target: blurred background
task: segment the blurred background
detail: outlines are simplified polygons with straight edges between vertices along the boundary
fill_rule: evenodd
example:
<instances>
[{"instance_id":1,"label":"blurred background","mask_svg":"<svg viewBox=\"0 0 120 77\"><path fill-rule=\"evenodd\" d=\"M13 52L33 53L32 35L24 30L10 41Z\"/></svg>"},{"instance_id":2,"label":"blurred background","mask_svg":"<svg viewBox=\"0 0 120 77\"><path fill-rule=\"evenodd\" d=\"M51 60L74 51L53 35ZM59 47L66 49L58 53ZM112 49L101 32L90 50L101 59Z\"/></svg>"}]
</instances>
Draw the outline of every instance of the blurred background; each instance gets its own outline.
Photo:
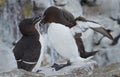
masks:
<instances>
[{"instance_id":1,"label":"blurred background","mask_svg":"<svg viewBox=\"0 0 120 77\"><path fill-rule=\"evenodd\" d=\"M12 53L12 48L14 47L14 43L21 38L21 33L19 32L18 25L21 20L25 18L28 18L40 15L44 12L44 10L50 6L55 6L63 8L67 10L72 13L75 17L82 16L88 19L93 20L99 23L105 27L112 35L114 38L114 42L103 36L102 35L91 30L89 30L83 34L86 34L86 36L83 35L82 37L86 51L90 52L95 51L100 51L92 58L97 61L99 66L105 66L114 63L120 62L120 0L0 0L0 61L4 59L1 55L7 55ZM10 61L9 59L8 61ZM1 67L1 63L0 65Z\"/></svg>"}]
</instances>

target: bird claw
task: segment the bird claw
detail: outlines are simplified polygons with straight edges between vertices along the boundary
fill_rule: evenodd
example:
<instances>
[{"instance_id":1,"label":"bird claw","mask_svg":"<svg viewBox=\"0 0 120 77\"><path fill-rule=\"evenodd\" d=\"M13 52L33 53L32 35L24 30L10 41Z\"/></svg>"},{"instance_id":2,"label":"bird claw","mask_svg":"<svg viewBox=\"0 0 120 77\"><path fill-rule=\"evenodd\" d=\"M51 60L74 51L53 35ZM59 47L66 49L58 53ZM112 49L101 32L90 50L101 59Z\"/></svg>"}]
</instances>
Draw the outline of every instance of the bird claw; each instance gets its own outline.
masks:
<instances>
[{"instance_id":1,"label":"bird claw","mask_svg":"<svg viewBox=\"0 0 120 77\"><path fill-rule=\"evenodd\" d=\"M67 66L72 65L70 63L64 64L57 64L55 63L50 67L55 68L56 72L57 71Z\"/></svg>"}]
</instances>

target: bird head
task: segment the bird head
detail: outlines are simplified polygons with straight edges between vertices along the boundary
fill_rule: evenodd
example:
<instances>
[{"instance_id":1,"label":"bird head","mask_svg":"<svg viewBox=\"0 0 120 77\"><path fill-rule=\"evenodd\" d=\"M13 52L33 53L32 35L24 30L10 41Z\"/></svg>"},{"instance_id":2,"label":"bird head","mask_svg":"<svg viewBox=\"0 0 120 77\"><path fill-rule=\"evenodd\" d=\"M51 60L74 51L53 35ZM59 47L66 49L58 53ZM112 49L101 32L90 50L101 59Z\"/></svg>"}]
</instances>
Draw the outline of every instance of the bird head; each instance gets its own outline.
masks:
<instances>
[{"instance_id":1,"label":"bird head","mask_svg":"<svg viewBox=\"0 0 120 77\"><path fill-rule=\"evenodd\" d=\"M35 32L35 30L36 32L35 25L39 20L40 22L41 16L37 16L39 17L27 18L25 19L20 22L19 27L20 30L23 35L27 35Z\"/></svg>"},{"instance_id":2,"label":"bird head","mask_svg":"<svg viewBox=\"0 0 120 77\"><path fill-rule=\"evenodd\" d=\"M42 19L40 23L45 24L46 23L57 22L57 21L61 16L61 12L59 8L52 6L48 8L47 8L44 13L42 17Z\"/></svg>"},{"instance_id":3,"label":"bird head","mask_svg":"<svg viewBox=\"0 0 120 77\"><path fill-rule=\"evenodd\" d=\"M74 17L71 13L64 9L61 9L57 7L53 6L52 6L48 8L47 8L44 13L40 22L40 26L43 24L55 22L53 23L59 23L65 25L69 27L72 27L74 24L75 26Z\"/></svg>"}]
</instances>

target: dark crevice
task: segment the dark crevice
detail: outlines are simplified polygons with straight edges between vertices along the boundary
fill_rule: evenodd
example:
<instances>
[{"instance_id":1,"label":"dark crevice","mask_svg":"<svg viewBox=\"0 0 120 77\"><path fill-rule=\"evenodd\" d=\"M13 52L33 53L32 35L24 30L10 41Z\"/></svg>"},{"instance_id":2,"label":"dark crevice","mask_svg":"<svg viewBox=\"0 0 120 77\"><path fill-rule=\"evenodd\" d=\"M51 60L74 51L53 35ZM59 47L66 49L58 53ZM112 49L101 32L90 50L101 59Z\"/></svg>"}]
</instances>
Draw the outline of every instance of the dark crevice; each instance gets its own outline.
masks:
<instances>
[{"instance_id":1,"label":"dark crevice","mask_svg":"<svg viewBox=\"0 0 120 77\"><path fill-rule=\"evenodd\" d=\"M119 35L115 37L113 41L110 45L114 46L115 45L118 43L120 37L120 33Z\"/></svg>"}]
</instances>

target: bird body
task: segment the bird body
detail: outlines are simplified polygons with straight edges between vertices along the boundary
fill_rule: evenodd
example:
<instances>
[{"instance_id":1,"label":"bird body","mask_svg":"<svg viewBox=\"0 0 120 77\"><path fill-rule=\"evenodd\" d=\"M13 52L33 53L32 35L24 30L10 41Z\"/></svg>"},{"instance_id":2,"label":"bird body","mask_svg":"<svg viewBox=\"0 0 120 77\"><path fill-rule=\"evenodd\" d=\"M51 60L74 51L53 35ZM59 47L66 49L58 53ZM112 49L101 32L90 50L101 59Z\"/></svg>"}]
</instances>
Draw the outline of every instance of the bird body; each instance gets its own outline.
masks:
<instances>
[{"instance_id":1,"label":"bird body","mask_svg":"<svg viewBox=\"0 0 120 77\"><path fill-rule=\"evenodd\" d=\"M28 71L32 71L33 68L36 64L39 58L41 47L41 45L39 41L39 34L37 30L35 29L35 25L39 20L39 18L33 19L35 18L30 18L32 19L25 19L22 21L21 22L19 26L20 32L21 32L23 36L21 38L16 44L14 49L13 50L15 57L17 61L17 64L19 69L23 69Z\"/></svg>"},{"instance_id":2,"label":"bird body","mask_svg":"<svg viewBox=\"0 0 120 77\"><path fill-rule=\"evenodd\" d=\"M75 36L76 34L80 34L84 32L88 29L89 29L89 28L94 30L106 36L111 39L113 39L111 35L103 28L98 23L93 21L87 20L85 18L81 17L74 18L74 16L70 13L69 12L62 9L57 8L57 7L52 6L48 8L47 8L44 13L43 15L43 19L41 20L40 24L44 24L40 27L46 26L47 24L47 32L46 30L48 38L48 39L51 44L51 45L56 51L57 52L62 56L68 60L72 63L78 63L78 62L80 63L88 59L84 59L78 54L82 54L85 56L82 56L82 57L86 58L95 54L97 52L89 53L85 53L84 47L82 43L84 43L80 40L82 39L74 39L76 38ZM55 65L52 66L56 68L58 67L55 63ZM77 42L81 43L82 44L78 44Z\"/></svg>"},{"instance_id":3,"label":"bird body","mask_svg":"<svg viewBox=\"0 0 120 77\"><path fill-rule=\"evenodd\" d=\"M41 27L41 28L46 28L43 26L48 26L50 25L46 25L46 24L54 22L55 23L59 23L67 27L71 30L73 36L75 36L76 32L76 30L80 33L82 33L82 31L79 27L78 29L79 26L75 26L76 24L74 16L69 12L65 10L57 8L53 6L52 6L48 8L47 8L43 15L43 20L42 18L41 23L45 24L42 26ZM83 50L85 53L80 53L82 52L80 51L79 50L79 54L86 54L86 53L87 52ZM46 29L43 30L45 31ZM79 42L81 41L76 41ZM90 56L85 56L88 57ZM83 27L82 29L84 29ZM48 27L47 28L48 30Z\"/></svg>"}]
</instances>

